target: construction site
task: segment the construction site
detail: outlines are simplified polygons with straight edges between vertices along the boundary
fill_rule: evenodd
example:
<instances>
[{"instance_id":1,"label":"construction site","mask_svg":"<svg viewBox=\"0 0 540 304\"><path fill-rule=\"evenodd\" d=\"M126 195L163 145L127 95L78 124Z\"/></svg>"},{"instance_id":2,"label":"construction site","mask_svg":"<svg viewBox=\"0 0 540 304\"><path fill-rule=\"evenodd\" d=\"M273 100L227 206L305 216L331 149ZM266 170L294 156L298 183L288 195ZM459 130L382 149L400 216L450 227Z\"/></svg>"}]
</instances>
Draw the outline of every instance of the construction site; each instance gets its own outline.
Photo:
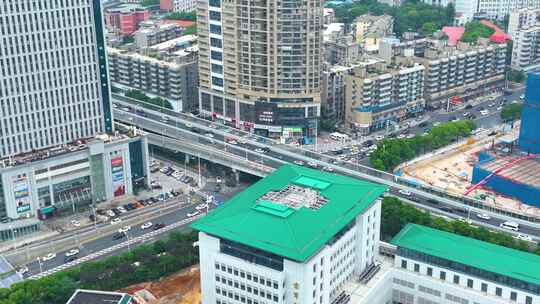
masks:
<instances>
[{"instance_id":1,"label":"construction site","mask_svg":"<svg viewBox=\"0 0 540 304\"><path fill-rule=\"evenodd\" d=\"M497 130L497 134L484 132L476 135L463 142L442 149L432 154L412 161L402 166L403 177L408 179L413 183L427 184L444 189L452 193L469 196L501 209L507 209L534 216L540 216L540 74L529 74L522 112L521 122L516 122L513 126L507 125Z\"/></svg>"}]
</instances>

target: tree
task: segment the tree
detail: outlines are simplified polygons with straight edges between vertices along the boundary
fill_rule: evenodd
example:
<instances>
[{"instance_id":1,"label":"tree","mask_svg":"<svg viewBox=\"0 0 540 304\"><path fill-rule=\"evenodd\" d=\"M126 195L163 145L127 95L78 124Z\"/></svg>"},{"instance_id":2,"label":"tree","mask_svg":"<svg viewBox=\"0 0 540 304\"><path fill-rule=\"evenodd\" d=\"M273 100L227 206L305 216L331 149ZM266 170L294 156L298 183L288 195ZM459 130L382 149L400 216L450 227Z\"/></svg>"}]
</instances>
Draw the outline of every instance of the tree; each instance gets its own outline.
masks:
<instances>
[{"instance_id":1,"label":"tree","mask_svg":"<svg viewBox=\"0 0 540 304\"><path fill-rule=\"evenodd\" d=\"M179 20L183 20L196 21L197 19L196 12L194 11L190 11L192 12L174 12L169 14L165 17L166 19Z\"/></svg>"},{"instance_id":2,"label":"tree","mask_svg":"<svg viewBox=\"0 0 540 304\"><path fill-rule=\"evenodd\" d=\"M430 36L438 30L436 24L433 22L425 22L422 27L422 31L426 36Z\"/></svg>"},{"instance_id":3,"label":"tree","mask_svg":"<svg viewBox=\"0 0 540 304\"><path fill-rule=\"evenodd\" d=\"M182 33L182 35L193 35L197 34L197 28L196 24L195 24L191 26L186 28Z\"/></svg>"},{"instance_id":4,"label":"tree","mask_svg":"<svg viewBox=\"0 0 540 304\"><path fill-rule=\"evenodd\" d=\"M459 41L471 43L476 42L480 38L488 38L494 33L494 29L490 28L478 21L472 21L465 24L465 31Z\"/></svg>"},{"instance_id":5,"label":"tree","mask_svg":"<svg viewBox=\"0 0 540 304\"><path fill-rule=\"evenodd\" d=\"M508 80L514 82L518 83L522 83L524 82L526 77L524 72L520 70L511 70L507 72L507 76Z\"/></svg>"},{"instance_id":6,"label":"tree","mask_svg":"<svg viewBox=\"0 0 540 304\"><path fill-rule=\"evenodd\" d=\"M150 6L156 6L160 4L160 0L142 0L140 4L143 6L147 7Z\"/></svg>"},{"instance_id":7,"label":"tree","mask_svg":"<svg viewBox=\"0 0 540 304\"><path fill-rule=\"evenodd\" d=\"M512 103L504 106L500 113L500 116L503 121L514 121L519 119L522 111L523 105L520 103Z\"/></svg>"}]
</instances>

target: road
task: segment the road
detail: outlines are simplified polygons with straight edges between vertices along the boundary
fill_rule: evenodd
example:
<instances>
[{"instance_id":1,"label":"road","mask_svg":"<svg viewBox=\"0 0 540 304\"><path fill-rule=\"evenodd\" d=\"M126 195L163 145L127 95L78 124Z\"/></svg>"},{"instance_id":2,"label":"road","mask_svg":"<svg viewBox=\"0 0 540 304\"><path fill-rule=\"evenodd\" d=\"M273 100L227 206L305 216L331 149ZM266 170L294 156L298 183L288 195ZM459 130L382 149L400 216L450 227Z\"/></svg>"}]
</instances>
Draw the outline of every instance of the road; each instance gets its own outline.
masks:
<instances>
[{"instance_id":1,"label":"road","mask_svg":"<svg viewBox=\"0 0 540 304\"><path fill-rule=\"evenodd\" d=\"M188 117L178 118L178 113L175 117L166 112L162 113L145 109L143 113L132 108L122 108L130 103L117 101L117 104L123 104L115 109L115 118L125 122L129 122L147 130L157 130L172 137L178 135L183 139L186 133L191 134L194 140L214 146L217 150L226 150L238 156L246 155L247 159L253 161L263 161L267 165L278 166L283 162L292 163L305 162L310 160L322 167L334 169L341 174L347 175L358 178L358 171L370 173L372 169L349 163L344 164L337 161L333 156L323 155L270 141L226 127L217 125L209 121ZM389 187L391 191L396 192L400 189L406 189L412 192L413 196L403 198L409 198L422 205L429 206L439 210L442 214L446 214L448 210L455 210L456 216L467 217L467 212L461 212L457 210L472 210L469 217L478 224L500 231L499 224L510 219L517 221L521 224L520 232L531 235L535 238L540 237L540 228L538 224L511 218L507 216L457 203L448 202L443 195L430 195L426 192L418 191L414 188L409 188L397 185ZM376 172L378 178L387 184L395 185L387 182L388 178L393 181L394 176L380 172ZM225 143L225 137L233 137L238 144L234 145ZM476 217L480 213L487 213L492 219L484 220ZM260 153L251 153L262 147L268 148L268 152ZM238 142L242 137L243 143ZM169 117L164 121L162 117ZM435 200L438 204L432 204ZM211 136L206 134L211 132Z\"/></svg>"}]
</instances>

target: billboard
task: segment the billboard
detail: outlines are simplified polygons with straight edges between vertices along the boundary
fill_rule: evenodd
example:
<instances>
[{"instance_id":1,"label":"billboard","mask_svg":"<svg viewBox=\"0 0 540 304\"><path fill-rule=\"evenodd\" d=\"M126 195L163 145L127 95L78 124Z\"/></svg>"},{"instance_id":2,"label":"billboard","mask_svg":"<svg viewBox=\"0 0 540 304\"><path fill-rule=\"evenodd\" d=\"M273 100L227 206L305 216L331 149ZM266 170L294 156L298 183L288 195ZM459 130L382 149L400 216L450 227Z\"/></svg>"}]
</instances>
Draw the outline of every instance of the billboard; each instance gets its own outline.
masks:
<instances>
[{"instance_id":1,"label":"billboard","mask_svg":"<svg viewBox=\"0 0 540 304\"><path fill-rule=\"evenodd\" d=\"M21 175L13 176L12 180L14 195L16 210L17 213L23 213L31 210L31 200L29 190L28 178L25 173Z\"/></svg>"},{"instance_id":2,"label":"billboard","mask_svg":"<svg viewBox=\"0 0 540 304\"><path fill-rule=\"evenodd\" d=\"M113 193L114 197L118 197L125 194L124 172L123 165L123 158L121 155L111 158L111 166Z\"/></svg>"},{"instance_id":3,"label":"billboard","mask_svg":"<svg viewBox=\"0 0 540 304\"><path fill-rule=\"evenodd\" d=\"M272 125L276 124L277 117L278 113L278 108L276 103L261 102L257 101L255 104L255 123L263 125Z\"/></svg>"}]
</instances>

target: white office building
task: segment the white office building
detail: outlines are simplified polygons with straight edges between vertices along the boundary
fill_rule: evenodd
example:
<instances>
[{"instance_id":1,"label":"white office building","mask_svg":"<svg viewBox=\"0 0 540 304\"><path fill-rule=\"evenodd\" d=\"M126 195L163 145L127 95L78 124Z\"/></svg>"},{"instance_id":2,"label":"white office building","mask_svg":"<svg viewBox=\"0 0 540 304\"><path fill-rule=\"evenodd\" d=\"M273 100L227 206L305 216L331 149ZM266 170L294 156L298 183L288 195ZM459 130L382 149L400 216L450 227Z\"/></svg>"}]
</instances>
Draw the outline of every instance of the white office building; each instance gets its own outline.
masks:
<instances>
[{"instance_id":1,"label":"white office building","mask_svg":"<svg viewBox=\"0 0 540 304\"><path fill-rule=\"evenodd\" d=\"M535 8L540 8L540 0L422 0L424 3L446 7L449 4L453 4L455 8L456 18L461 23L473 20L475 17L493 19L503 20L506 16L515 11L524 8L532 9Z\"/></svg>"},{"instance_id":2,"label":"white office building","mask_svg":"<svg viewBox=\"0 0 540 304\"><path fill-rule=\"evenodd\" d=\"M100 0L36 0L32 1L4 0L0 2L0 128L0 221L0 239L29 232L27 227L36 227L36 217L45 217L59 207L73 202L89 204L130 194L134 184L147 178L146 141L136 137L127 139L114 132L110 98L110 93ZM103 143L99 149L96 140Z\"/></svg>"},{"instance_id":3,"label":"white office building","mask_svg":"<svg viewBox=\"0 0 540 304\"><path fill-rule=\"evenodd\" d=\"M388 245L383 246L385 252L392 254L392 259L381 257L381 269L366 286L356 288L357 294L352 296L351 303L366 304L392 303L411 304L501 304L505 303L530 304L540 303L540 256L492 244L415 224L408 224L392 241L392 249L388 250Z\"/></svg>"},{"instance_id":4,"label":"white office building","mask_svg":"<svg viewBox=\"0 0 540 304\"><path fill-rule=\"evenodd\" d=\"M373 269L379 245L380 202L377 198L385 191L384 187L362 181L292 165L285 165L267 177L233 198L224 205L194 223L192 227L199 230L199 245L201 272L201 291L203 304L245 303L250 304L277 303L297 304L310 303L326 304L335 303L346 303L348 297L343 292L345 285Z\"/></svg>"}]
</instances>

